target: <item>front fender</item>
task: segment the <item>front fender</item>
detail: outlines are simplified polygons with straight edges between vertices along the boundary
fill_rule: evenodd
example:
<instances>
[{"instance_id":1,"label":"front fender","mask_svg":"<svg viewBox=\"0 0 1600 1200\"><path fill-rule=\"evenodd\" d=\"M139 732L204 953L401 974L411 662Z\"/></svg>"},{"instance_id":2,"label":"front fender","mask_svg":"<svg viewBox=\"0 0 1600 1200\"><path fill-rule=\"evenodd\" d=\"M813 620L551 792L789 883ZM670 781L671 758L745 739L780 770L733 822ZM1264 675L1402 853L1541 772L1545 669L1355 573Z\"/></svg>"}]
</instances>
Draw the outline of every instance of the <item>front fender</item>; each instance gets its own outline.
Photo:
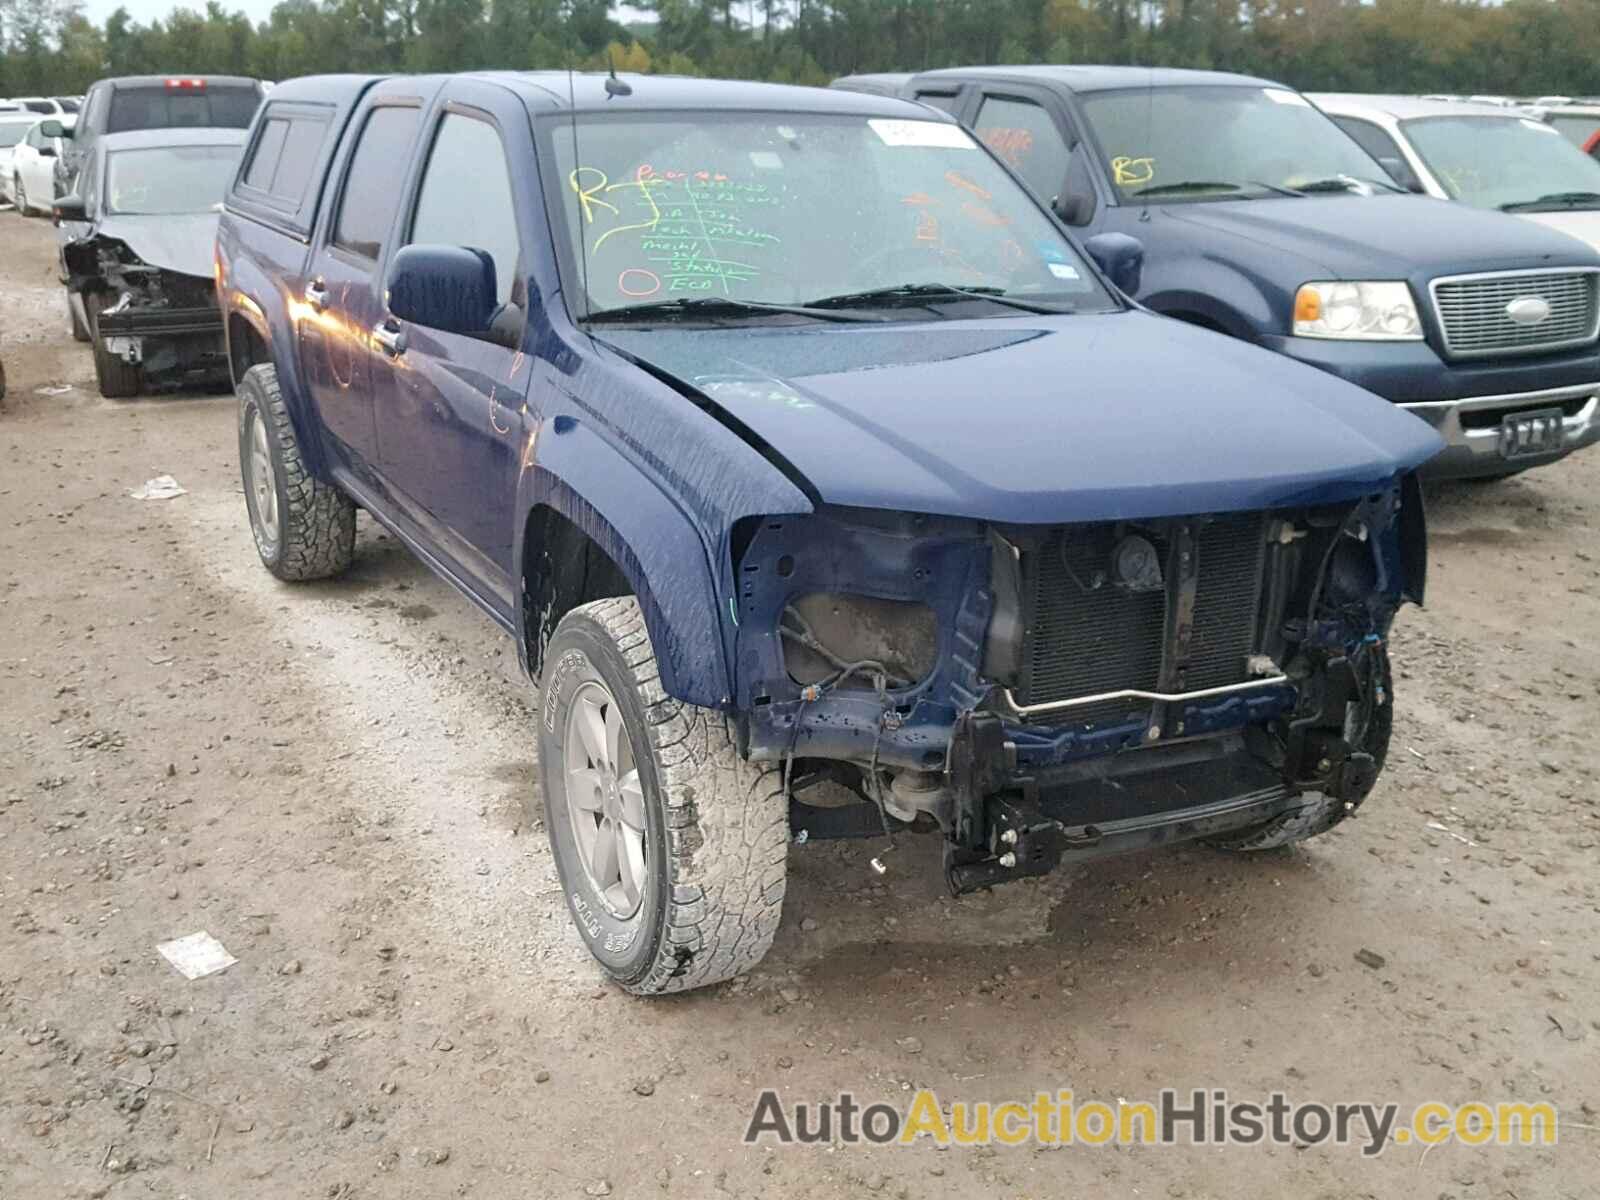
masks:
<instances>
[{"instance_id":1,"label":"front fender","mask_svg":"<svg viewBox=\"0 0 1600 1200\"><path fill-rule=\"evenodd\" d=\"M514 562L523 563L528 516L539 505L548 505L592 539L619 566L639 601L658 662L662 689L669 695L698 706L729 709L734 698L725 624L731 618L732 584L728 538L733 522L747 513L725 513L721 528L704 532L672 495L606 438L595 423L568 412L545 417L530 429L524 455ZM526 608L517 604L519 643L529 646Z\"/></svg>"},{"instance_id":2,"label":"front fender","mask_svg":"<svg viewBox=\"0 0 1600 1200\"><path fill-rule=\"evenodd\" d=\"M1146 288L1140 302L1158 313L1179 317L1201 317L1230 335L1253 342L1260 335L1281 332L1285 326L1269 293L1277 290L1234 264L1196 255L1187 255L1147 268Z\"/></svg>"}]
</instances>

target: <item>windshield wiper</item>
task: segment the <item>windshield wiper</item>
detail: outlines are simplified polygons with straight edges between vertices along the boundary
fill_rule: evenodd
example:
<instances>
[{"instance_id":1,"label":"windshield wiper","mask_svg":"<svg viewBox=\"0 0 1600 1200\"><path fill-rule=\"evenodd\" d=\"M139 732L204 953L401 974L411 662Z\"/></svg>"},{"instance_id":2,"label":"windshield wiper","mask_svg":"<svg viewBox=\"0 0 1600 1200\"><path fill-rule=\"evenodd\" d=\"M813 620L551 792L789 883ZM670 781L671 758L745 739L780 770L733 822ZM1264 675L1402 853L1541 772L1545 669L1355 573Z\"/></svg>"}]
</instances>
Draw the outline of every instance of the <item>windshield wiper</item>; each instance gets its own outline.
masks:
<instances>
[{"instance_id":1,"label":"windshield wiper","mask_svg":"<svg viewBox=\"0 0 1600 1200\"><path fill-rule=\"evenodd\" d=\"M1244 190L1243 186L1237 183L1226 181L1211 181L1191 180L1148 186L1129 193L1132 196L1147 196L1165 194L1181 194L1193 192L1222 190L1235 192Z\"/></svg>"},{"instance_id":2,"label":"windshield wiper","mask_svg":"<svg viewBox=\"0 0 1600 1200\"><path fill-rule=\"evenodd\" d=\"M586 322L621 322L655 317L666 318L727 315L788 314L835 322L866 322L883 321L878 317L833 311L812 306L780 304L727 297L688 297L669 300L634 304L593 312L582 319Z\"/></svg>"},{"instance_id":3,"label":"windshield wiper","mask_svg":"<svg viewBox=\"0 0 1600 1200\"><path fill-rule=\"evenodd\" d=\"M1533 200L1510 202L1499 205L1499 210L1509 212L1546 206L1557 207L1575 207L1579 205L1600 206L1600 193L1585 191L1569 191L1548 194Z\"/></svg>"},{"instance_id":4,"label":"windshield wiper","mask_svg":"<svg viewBox=\"0 0 1600 1200\"><path fill-rule=\"evenodd\" d=\"M1345 175L1339 175L1295 185L1295 190L1301 194L1322 194L1353 191L1365 187L1376 187L1395 192L1402 192L1406 190L1393 183L1370 178L1364 178Z\"/></svg>"},{"instance_id":5,"label":"windshield wiper","mask_svg":"<svg viewBox=\"0 0 1600 1200\"><path fill-rule=\"evenodd\" d=\"M966 288L940 283L900 284L825 297L811 302L810 308L829 310L874 306L902 301L921 303L931 299L955 297L983 300L1025 311L1042 314L1056 314L1071 312L1070 308L1024 300L1011 296L999 288L987 287Z\"/></svg>"}]
</instances>

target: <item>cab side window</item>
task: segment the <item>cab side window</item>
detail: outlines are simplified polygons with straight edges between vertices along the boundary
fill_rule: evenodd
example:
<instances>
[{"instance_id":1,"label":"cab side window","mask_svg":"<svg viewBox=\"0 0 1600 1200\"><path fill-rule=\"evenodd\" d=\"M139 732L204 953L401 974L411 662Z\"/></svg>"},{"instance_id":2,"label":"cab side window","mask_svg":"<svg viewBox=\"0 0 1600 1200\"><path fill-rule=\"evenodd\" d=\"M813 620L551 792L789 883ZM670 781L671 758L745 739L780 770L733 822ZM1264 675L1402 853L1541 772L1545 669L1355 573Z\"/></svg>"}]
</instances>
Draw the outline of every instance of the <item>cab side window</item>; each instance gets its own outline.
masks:
<instances>
[{"instance_id":1,"label":"cab side window","mask_svg":"<svg viewBox=\"0 0 1600 1200\"><path fill-rule=\"evenodd\" d=\"M399 204L420 114L416 107L384 106L371 110L348 166L334 231L333 244L348 251L376 261L392 226Z\"/></svg>"},{"instance_id":2,"label":"cab side window","mask_svg":"<svg viewBox=\"0 0 1600 1200\"><path fill-rule=\"evenodd\" d=\"M510 302L519 273L520 247L510 175L503 143L495 127L485 120L455 112L446 112L439 126L418 193L409 243L464 245L487 252L494 261L499 302Z\"/></svg>"},{"instance_id":3,"label":"cab side window","mask_svg":"<svg viewBox=\"0 0 1600 1200\"><path fill-rule=\"evenodd\" d=\"M1036 102L1013 98L991 96L984 99L975 123L977 135L1004 162L1009 166L1038 197L1047 203L1060 192L1067 173L1070 147L1049 113Z\"/></svg>"}]
</instances>

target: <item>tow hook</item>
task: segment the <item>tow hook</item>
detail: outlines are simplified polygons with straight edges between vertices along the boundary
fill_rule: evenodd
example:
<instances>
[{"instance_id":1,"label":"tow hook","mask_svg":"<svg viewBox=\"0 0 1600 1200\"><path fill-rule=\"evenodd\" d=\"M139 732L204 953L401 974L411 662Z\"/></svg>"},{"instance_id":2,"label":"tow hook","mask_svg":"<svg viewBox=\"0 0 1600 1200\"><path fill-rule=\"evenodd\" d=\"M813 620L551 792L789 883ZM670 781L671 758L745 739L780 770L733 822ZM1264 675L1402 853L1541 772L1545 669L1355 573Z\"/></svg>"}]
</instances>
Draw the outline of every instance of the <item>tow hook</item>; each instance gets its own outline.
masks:
<instances>
[{"instance_id":1,"label":"tow hook","mask_svg":"<svg viewBox=\"0 0 1600 1200\"><path fill-rule=\"evenodd\" d=\"M1069 831L1061 822L1043 815L1036 806L1020 800L992 798L987 805L989 844L980 850L968 850L949 842L945 849L945 876L952 893L958 895L1021 878L1048 874L1058 866L1063 852L1095 846L1103 836L1092 825Z\"/></svg>"}]
</instances>

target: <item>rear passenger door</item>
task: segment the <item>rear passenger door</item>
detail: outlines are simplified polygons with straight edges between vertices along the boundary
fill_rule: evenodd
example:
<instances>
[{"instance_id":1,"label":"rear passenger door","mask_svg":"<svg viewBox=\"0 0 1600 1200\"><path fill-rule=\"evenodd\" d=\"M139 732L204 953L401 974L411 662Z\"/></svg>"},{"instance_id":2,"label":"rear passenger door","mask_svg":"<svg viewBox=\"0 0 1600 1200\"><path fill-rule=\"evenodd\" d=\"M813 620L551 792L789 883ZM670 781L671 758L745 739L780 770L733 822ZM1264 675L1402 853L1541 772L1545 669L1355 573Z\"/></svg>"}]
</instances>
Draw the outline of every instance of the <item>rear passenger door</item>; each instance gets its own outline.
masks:
<instances>
[{"instance_id":1,"label":"rear passenger door","mask_svg":"<svg viewBox=\"0 0 1600 1200\"><path fill-rule=\"evenodd\" d=\"M527 256L523 242L531 215L543 211L530 166L534 153L528 119L520 101L498 86L479 80L452 80L424 135L425 156L396 247L412 244L466 246L487 252L494 264L500 306L492 339L390 321L398 346L389 354L396 384L377 393L374 407L384 475L392 493L486 599L491 598L509 619L513 614L511 557L516 479L522 456L530 365L520 350L528 315Z\"/></svg>"},{"instance_id":2,"label":"rear passenger door","mask_svg":"<svg viewBox=\"0 0 1600 1200\"><path fill-rule=\"evenodd\" d=\"M371 483L377 474L378 444L373 418L374 388L390 381L387 363L378 363L371 331L384 315L381 261L392 234L416 144L424 100L416 81L401 79L376 86L352 121L354 135L335 168L338 182L320 222L302 295L293 299L304 386L324 425L338 444L334 449L349 469Z\"/></svg>"}]
</instances>

